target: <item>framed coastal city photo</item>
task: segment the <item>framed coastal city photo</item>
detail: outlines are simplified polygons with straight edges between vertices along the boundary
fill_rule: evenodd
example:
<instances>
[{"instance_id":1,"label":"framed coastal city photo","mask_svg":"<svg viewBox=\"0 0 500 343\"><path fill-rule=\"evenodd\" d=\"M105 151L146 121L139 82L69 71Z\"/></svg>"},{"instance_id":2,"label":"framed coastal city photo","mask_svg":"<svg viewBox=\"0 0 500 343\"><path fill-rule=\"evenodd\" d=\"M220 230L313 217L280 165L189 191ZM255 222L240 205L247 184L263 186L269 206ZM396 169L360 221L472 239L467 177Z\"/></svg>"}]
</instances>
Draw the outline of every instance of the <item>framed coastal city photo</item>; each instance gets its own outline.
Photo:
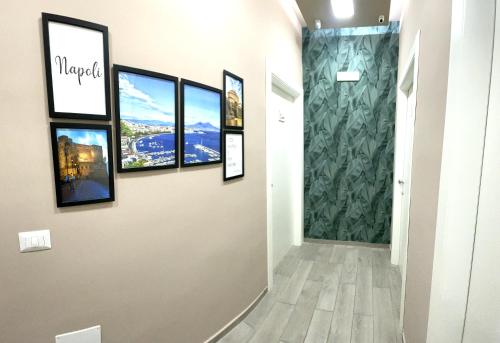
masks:
<instances>
[{"instance_id":1,"label":"framed coastal city photo","mask_svg":"<svg viewBox=\"0 0 500 343\"><path fill-rule=\"evenodd\" d=\"M181 98L181 165L185 167L221 163L222 161L221 150L222 102L222 91L212 87L188 80L182 79L180 88Z\"/></svg>"},{"instance_id":2,"label":"framed coastal city photo","mask_svg":"<svg viewBox=\"0 0 500 343\"><path fill-rule=\"evenodd\" d=\"M49 113L49 117L77 119L111 120L111 113L110 98L109 94L110 86L108 42L108 28L105 26L77 19L42 12L42 18L46 79Z\"/></svg>"},{"instance_id":3,"label":"framed coastal city photo","mask_svg":"<svg viewBox=\"0 0 500 343\"><path fill-rule=\"evenodd\" d=\"M243 79L225 70L223 71L224 96L224 114L225 128L230 129L244 129L244 84Z\"/></svg>"},{"instance_id":4,"label":"framed coastal city photo","mask_svg":"<svg viewBox=\"0 0 500 343\"><path fill-rule=\"evenodd\" d=\"M52 146L57 206L62 207L104 202L114 201L114 188L111 125L74 124L70 123L56 123L52 122L51 129Z\"/></svg>"},{"instance_id":5,"label":"framed coastal city photo","mask_svg":"<svg viewBox=\"0 0 500 343\"><path fill-rule=\"evenodd\" d=\"M224 158L223 177L224 181L233 180L231 179L240 178L244 176L244 135L243 131L232 131L228 130L224 132Z\"/></svg>"},{"instance_id":6,"label":"framed coastal city photo","mask_svg":"<svg viewBox=\"0 0 500 343\"><path fill-rule=\"evenodd\" d=\"M178 120L177 101L178 79L172 76L124 66L114 65L115 116L117 156L117 172L127 172L173 168L178 168Z\"/></svg>"}]
</instances>

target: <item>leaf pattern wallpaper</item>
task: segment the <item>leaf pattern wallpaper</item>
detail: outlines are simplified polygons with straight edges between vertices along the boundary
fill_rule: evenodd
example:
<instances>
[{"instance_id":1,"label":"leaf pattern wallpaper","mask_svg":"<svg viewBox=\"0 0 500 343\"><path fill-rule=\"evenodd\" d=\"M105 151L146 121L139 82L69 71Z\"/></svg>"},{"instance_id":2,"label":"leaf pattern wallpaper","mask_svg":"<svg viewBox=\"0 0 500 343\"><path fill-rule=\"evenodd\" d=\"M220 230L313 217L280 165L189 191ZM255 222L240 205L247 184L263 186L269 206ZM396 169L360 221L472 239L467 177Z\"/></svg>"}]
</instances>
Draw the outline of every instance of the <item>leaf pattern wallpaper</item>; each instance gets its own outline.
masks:
<instances>
[{"instance_id":1,"label":"leaf pattern wallpaper","mask_svg":"<svg viewBox=\"0 0 500 343\"><path fill-rule=\"evenodd\" d=\"M305 143L304 162L304 217L305 237L310 238L390 244L391 230L395 122L398 56L399 46L399 23L395 22L386 27L335 29L318 30L313 32L304 29L303 34L304 123L304 139ZM359 82L336 82L337 71L359 71L361 77Z\"/></svg>"}]
</instances>

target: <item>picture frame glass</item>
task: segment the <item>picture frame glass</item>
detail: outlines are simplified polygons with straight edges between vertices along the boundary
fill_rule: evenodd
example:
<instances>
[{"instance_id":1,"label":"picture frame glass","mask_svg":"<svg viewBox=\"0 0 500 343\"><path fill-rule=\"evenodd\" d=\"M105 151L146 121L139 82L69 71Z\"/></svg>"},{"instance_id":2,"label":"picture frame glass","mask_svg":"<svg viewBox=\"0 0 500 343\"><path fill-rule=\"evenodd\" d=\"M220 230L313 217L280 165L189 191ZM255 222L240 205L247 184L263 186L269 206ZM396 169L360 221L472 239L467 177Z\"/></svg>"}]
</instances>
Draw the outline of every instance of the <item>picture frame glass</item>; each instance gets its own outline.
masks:
<instances>
[{"instance_id":1,"label":"picture frame glass","mask_svg":"<svg viewBox=\"0 0 500 343\"><path fill-rule=\"evenodd\" d=\"M222 162L221 151L221 95L219 90L219 92L190 84L183 84L183 143L183 166L208 164Z\"/></svg>"},{"instance_id":2,"label":"picture frame glass","mask_svg":"<svg viewBox=\"0 0 500 343\"><path fill-rule=\"evenodd\" d=\"M109 126L104 126L100 128L93 127L85 128L84 125L65 127L62 123L52 126L52 134L56 191L59 207L87 203L110 201L114 200L114 191L111 142L111 131Z\"/></svg>"},{"instance_id":3,"label":"picture frame glass","mask_svg":"<svg viewBox=\"0 0 500 343\"><path fill-rule=\"evenodd\" d=\"M129 71L118 70L117 72L119 110L117 114L117 135L119 139L119 171L127 171L177 167L177 83L173 80L150 76Z\"/></svg>"},{"instance_id":4,"label":"picture frame glass","mask_svg":"<svg viewBox=\"0 0 500 343\"><path fill-rule=\"evenodd\" d=\"M243 99L243 80L239 78L232 74L225 72L224 75L225 118L225 127L233 129L243 129L244 123L244 119L243 114L244 110Z\"/></svg>"},{"instance_id":5,"label":"picture frame glass","mask_svg":"<svg viewBox=\"0 0 500 343\"><path fill-rule=\"evenodd\" d=\"M224 180L227 180L243 176L244 174L244 137L242 133L234 132L225 132L224 141L225 146L224 147Z\"/></svg>"}]
</instances>

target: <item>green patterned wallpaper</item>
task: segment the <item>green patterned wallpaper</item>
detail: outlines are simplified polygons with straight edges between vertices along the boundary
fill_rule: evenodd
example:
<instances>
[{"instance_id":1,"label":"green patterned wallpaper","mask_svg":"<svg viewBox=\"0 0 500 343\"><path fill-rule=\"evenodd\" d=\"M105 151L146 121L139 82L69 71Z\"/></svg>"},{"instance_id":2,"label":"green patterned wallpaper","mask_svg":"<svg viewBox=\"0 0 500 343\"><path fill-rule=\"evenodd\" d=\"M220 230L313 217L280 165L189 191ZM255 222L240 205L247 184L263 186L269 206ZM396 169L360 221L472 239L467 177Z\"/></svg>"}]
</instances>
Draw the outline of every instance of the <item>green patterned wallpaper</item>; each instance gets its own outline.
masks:
<instances>
[{"instance_id":1,"label":"green patterned wallpaper","mask_svg":"<svg viewBox=\"0 0 500 343\"><path fill-rule=\"evenodd\" d=\"M399 39L399 23L392 23L387 27L319 30L312 32L303 30L304 127L305 152L304 165L304 204L305 237L310 238L377 243L390 243L391 231L394 137ZM359 82L336 82L336 71L356 71L360 72L361 78Z\"/></svg>"}]
</instances>

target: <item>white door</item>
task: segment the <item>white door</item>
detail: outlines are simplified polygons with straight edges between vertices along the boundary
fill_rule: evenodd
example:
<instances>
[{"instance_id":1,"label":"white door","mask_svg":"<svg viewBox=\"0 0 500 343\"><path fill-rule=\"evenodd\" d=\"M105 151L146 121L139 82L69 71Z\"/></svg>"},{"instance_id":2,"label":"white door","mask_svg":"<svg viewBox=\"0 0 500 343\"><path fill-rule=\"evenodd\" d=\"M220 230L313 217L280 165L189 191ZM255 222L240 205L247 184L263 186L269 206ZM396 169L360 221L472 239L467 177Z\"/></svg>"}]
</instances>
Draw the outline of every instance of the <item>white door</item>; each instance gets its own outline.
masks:
<instances>
[{"instance_id":1,"label":"white door","mask_svg":"<svg viewBox=\"0 0 500 343\"><path fill-rule=\"evenodd\" d=\"M470 279L469 292L462 343L500 343L500 274L499 270L500 254L500 122L500 28L498 24L500 18L498 6L497 8L493 60L491 84L485 142L483 159L483 163L477 219Z\"/></svg>"},{"instance_id":2,"label":"white door","mask_svg":"<svg viewBox=\"0 0 500 343\"><path fill-rule=\"evenodd\" d=\"M404 269L406 268L406 254L408 239L409 216L410 204L411 178L413 147L414 134L415 116L415 93L410 89L411 93L407 99L407 109L405 133L404 158L404 163L402 173L402 177L398 181L400 187L401 197L401 205L400 226L401 230L400 251L400 261L399 265Z\"/></svg>"},{"instance_id":3,"label":"white door","mask_svg":"<svg viewBox=\"0 0 500 343\"><path fill-rule=\"evenodd\" d=\"M399 263L401 272L402 280L401 318L403 318L404 310L404 303L406 279L407 253L410 206L411 180L412 159L413 151L414 132L415 120L415 93L412 88L410 88L407 100L406 122L404 140L404 163L401 177L398 181L400 187L401 195L400 233L400 259Z\"/></svg>"},{"instance_id":4,"label":"white door","mask_svg":"<svg viewBox=\"0 0 500 343\"><path fill-rule=\"evenodd\" d=\"M294 151L291 147L291 142L293 139L294 117L292 114L292 103L286 95L278 90L273 89L272 98L272 105L269 142L271 157L270 162L271 180L268 181L271 183L272 219L272 233L273 269L276 267L293 244L293 181L292 164Z\"/></svg>"}]
</instances>

